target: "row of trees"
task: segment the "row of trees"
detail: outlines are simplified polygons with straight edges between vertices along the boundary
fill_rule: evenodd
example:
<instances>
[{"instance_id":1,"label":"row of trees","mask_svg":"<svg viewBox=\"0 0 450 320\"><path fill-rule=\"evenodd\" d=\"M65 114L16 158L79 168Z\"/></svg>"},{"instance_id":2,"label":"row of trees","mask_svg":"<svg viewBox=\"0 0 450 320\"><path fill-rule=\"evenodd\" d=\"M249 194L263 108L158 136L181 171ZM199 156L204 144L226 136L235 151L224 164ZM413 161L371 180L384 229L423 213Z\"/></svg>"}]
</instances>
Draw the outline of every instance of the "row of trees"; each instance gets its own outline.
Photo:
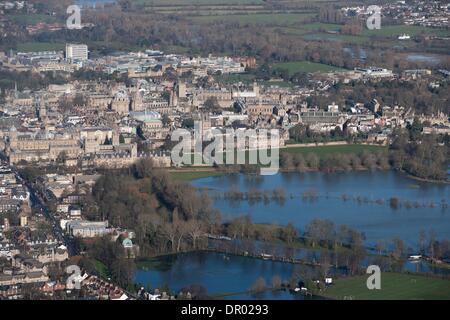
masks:
<instances>
[{"instance_id":1,"label":"row of trees","mask_svg":"<svg viewBox=\"0 0 450 320\"><path fill-rule=\"evenodd\" d=\"M308 171L321 171L325 172L344 171L359 170L366 169L373 170L380 169L384 170L390 168L388 154L385 152L380 151L376 152L372 152L365 150L360 153L333 153L327 156L320 157L315 153L311 152L306 154L282 152L280 155L280 163L281 169L289 171L307 172Z\"/></svg>"}]
</instances>

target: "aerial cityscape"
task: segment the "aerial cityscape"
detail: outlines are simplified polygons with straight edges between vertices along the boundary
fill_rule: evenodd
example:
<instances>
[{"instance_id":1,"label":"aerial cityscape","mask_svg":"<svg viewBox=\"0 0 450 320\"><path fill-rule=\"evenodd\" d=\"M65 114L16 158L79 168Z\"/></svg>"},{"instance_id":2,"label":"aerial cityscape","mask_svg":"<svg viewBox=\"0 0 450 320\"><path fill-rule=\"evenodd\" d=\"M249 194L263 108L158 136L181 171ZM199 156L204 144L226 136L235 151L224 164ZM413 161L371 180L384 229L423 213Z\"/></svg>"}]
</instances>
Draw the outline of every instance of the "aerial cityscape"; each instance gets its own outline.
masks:
<instances>
[{"instance_id":1,"label":"aerial cityscape","mask_svg":"<svg viewBox=\"0 0 450 320\"><path fill-rule=\"evenodd\" d=\"M308 300L450 300L450 2L443 0L368 1L364 0L13 0L0 3L0 300L153 300L184 300L179 315L270 314L270 301L281 300L300 305ZM221 310L188 304L194 301L255 301L250 310L239 305Z\"/></svg>"}]
</instances>

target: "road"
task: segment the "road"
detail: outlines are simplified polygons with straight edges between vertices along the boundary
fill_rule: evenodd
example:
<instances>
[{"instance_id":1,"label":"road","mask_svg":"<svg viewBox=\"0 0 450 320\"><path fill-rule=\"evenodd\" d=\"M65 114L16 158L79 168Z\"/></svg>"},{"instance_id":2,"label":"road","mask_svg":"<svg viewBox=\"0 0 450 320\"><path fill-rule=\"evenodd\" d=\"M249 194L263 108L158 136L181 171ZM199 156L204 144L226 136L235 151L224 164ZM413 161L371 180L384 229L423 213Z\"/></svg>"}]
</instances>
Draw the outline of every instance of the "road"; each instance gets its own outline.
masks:
<instances>
[{"instance_id":1,"label":"road","mask_svg":"<svg viewBox=\"0 0 450 320\"><path fill-rule=\"evenodd\" d=\"M49 210L41 196L31 182L25 180L20 174L16 167L9 165L10 169L15 175L19 181L21 183L27 187L30 193L30 199L32 208L41 213L52 225L54 235L58 241L62 244L67 247L69 255L71 256L79 254L77 247L73 238L67 235L61 227L58 220L54 216Z\"/></svg>"}]
</instances>

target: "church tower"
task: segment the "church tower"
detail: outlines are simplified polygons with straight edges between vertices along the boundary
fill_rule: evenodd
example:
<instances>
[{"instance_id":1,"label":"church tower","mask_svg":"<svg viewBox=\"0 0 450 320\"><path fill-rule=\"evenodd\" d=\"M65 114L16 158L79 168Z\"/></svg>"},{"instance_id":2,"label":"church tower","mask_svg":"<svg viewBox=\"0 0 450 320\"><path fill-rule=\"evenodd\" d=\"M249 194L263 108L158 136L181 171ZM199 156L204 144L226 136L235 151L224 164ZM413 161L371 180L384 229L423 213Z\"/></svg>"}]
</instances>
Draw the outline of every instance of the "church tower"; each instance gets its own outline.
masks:
<instances>
[{"instance_id":1,"label":"church tower","mask_svg":"<svg viewBox=\"0 0 450 320\"><path fill-rule=\"evenodd\" d=\"M43 97L40 99L39 112L39 117L40 121L45 122L47 121L47 112L44 98Z\"/></svg>"},{"instance_id":2,"label":"church tower","mask_svg":"<svg viewBox=\"0 0 450 320\"><path fill-rule=\"evenodd\" d=\"M115 96L112 102L112 110L122 115L124 114L128 114L129 112L129 108L130 100L127 93L124 91L119 91Z\"/></svg>"},{"instance_id":3,"label":"church tower","mask_svg":"<svg viewBox=\"0 0 450 320\"><path fill-rule=\"evenodd\" d=\"M253 91L255 95L256 98L260 97L259 96L259 87L256 81L253 84Z\"/></svg>"},{"instance_id":4,"label":"church tower","mask_svg":"<svg viewBox=\"0 0 450 320\"><path fill-rule=\"evenodd\" d=\"M141 111L144 109L143 106L143 101L142 96L139 90L138 90L134 93L131 108L132 111Z\"/></svg>"}]
</instances>

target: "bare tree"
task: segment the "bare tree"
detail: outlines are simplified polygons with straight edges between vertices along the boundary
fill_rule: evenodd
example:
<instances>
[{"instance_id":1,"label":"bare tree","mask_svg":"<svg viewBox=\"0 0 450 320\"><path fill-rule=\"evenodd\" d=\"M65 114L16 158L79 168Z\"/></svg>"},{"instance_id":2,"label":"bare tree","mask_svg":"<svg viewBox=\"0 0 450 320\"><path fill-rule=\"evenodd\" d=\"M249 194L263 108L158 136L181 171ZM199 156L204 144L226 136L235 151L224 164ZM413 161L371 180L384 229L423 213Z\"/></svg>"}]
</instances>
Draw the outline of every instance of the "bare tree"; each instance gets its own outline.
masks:
<instances>
[{"instance_id":1,"label":"bare tree","mask_svg":"<svg viewBox=\"0 0 450 320\"><path fill-rule=\"evenodd\" d=\"M197 248L197 241L204 233L203 223L200 221L194 220L192 219L186 222L186 224L187 232L190 237L192 241L193 246L193 250Z\"/></svg>"}]
</instances>

